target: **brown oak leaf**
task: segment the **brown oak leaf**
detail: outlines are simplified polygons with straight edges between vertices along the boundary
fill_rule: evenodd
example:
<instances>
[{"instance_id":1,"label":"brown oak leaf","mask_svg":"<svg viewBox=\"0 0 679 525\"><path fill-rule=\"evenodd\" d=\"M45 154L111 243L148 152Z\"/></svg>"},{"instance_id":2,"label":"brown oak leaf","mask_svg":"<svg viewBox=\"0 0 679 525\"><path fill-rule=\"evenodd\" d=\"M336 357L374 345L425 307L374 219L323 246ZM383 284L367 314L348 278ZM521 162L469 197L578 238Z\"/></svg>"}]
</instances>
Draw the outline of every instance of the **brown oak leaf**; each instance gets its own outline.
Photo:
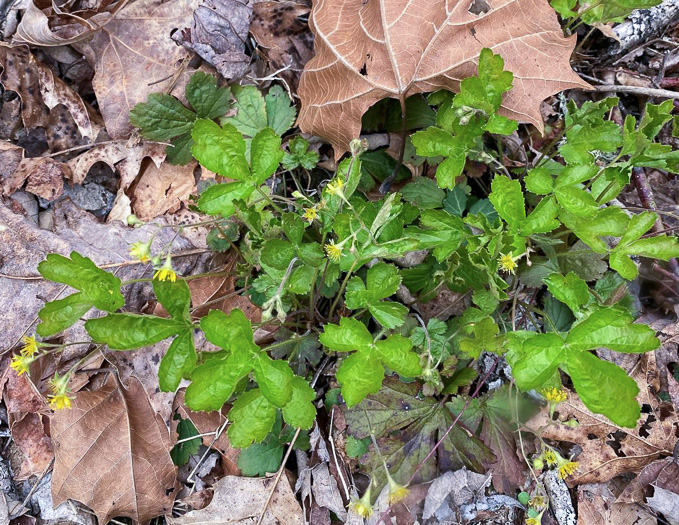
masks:
<instances>
[{"instance_id":1,"label":"brown oak leaf","mask_svg":"<svg viewBox=\"0 0 679 525\"><path fill-rule=\"evenodd\" d=\"M359 136L362 114L383 97L404 100L409 95L445 89L457 91L461 80L477 73L478 56L483 48L488 48L505 59L505 68L514 73L514 88L506 94L501 112L508 117L543 128L539 104L549 96L566 89L589 87L570 69L569 60L577 37L565 38L554 11L546 0L488 0L481 10L473 8L478 4L459 0L320 0L314 3L310 23L315 36L315 56L306 66L300 82L299 94L302 104L298 124L302 131L323 137L333 145L337 159L348 149L349 142Z\"/></svg>"},{"instance_id":2,"label":"brown oak leaf","mask_svg":"<svg viewBox=\"0 0 679 525\"><path fill-rule=\"evenodd\" d=\"M94 511L100 523L107 523L112 517L123 516L144 523L157 516L170 513L175 495L176 469L169 454L171 446L168 428L154 413L144 388L136 378L129 378L129 388L125 389L112 375L100 390L77 393L71 409L56 412L51 419L51 429L55 452L52 492L55 507L68 499L80 501Z\"/></svg>"}]
</instances>

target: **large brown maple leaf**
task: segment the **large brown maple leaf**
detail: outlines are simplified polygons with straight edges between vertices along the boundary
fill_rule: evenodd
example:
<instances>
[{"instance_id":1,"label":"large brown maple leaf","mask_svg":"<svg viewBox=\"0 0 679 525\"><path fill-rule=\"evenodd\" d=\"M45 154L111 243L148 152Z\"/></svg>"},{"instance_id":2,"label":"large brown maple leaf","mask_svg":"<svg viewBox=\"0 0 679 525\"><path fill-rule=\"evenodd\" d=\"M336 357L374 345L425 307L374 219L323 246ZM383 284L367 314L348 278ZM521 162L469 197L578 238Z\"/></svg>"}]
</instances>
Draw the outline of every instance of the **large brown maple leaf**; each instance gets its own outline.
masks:
<instances>
[{"instance_id":1,"label":"large brown maple leaf","mask_svg":"<svg viewBox=\"0 0 679 525\"><path fill-rule=\"evenodd\" d=\"M479 54L483 48L488 48L505 59L505 68L514 73L514 87L505 97L501 111L508 117L544 128L539 107L545 98L565 89L590 87L572 71L569 61L577 37L565 38L555 13L546 0L375 0L315 0L309 26L315 34L315 56L305 67L300 83L299 94L302 104L298 124L302 131L323 137L333 145L337 158L348 150L349 142L360 134L362 113L382 98L404 99L413 94L433 91L443 88L458 92L460 80L476 74Z\"/></svg>"}]
</instances>

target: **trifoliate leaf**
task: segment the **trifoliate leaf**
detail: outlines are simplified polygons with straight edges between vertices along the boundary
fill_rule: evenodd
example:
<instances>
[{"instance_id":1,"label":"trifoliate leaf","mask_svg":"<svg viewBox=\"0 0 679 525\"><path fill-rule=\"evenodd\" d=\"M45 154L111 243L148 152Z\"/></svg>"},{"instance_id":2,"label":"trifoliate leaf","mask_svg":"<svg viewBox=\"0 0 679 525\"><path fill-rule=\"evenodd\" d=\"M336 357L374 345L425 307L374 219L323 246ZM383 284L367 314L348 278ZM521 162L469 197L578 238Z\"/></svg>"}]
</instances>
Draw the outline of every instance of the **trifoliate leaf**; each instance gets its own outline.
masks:
<instances>
[{"instance_id":1,"label":"trifoliate leaf","mask_svg":"<svg viewBox=\"0 0 679 525\"><path fill-rule=\"evenodd\" d=\"M346 298L346 304L348 308L353 309L363 308L376 303L380 300L395 294L401 282L401 278L398 271L395 266L382 262L374 265L368 269L366 281L367 287L359 276L352 279L347 287Z\"/></svg>"},{"instance_id":2,"label":"trifoliate leaf","mask_svg":"<svg viewBox=\"0 0 679 525\"><path fill-rule=\"evenodd\" d=\"M230 442L234 447L243 448L254 442L260 442L271 432L276 418L276 409L263 395L259 389L253 389L240 395L229 412L229 418L232 422L227 431Z\"/></svg>"},{"instance_id":3,"label":"trifoliate leaf","mask_svg":"<svg viewBox=\"0 0 679 525\"><path fill-rule=\"evenodd\" d=\"M505 340L503 335L499 335L499 329L497 325L491 317L486 317L480 321L467 326L467 332L475 336L472 338L464 338L460 339L460 349L474 358L478 358L483 351L499 354L505 353L504 344Z\"/></svg>"},{"instance_id":4,"label":"trifoliate leaf","mask_svg":"<svg viewBox=\"0 0 679 525\"><path fill-rule=\"evenodd\" d=\"M309 142L305 139L299 136L295 136L287 145L289 151L284 154L282 161L283 168L287 170L293 170L299 167L301 167L307 170L312 170L319 161L319 154L315 151L309 151Z\"/></svg>"},{"instance_id":5,"label":"trifoliate leaf","mask_svg":"<svg viewBox=\"0 0 679 525\"><path fill-rule=\"evenodd\" d=\"M200 119L195 122L192 134L193 140L192 153L202 166L220 175L241 181L249 180L250 176L250 170L246 157L246 144L240 131L230 124L225 124L222 128L210 120Z\"/></svg>"},{"instance_id":6,"label":"trifoliate leaf","mask_svg":"<svg viewBox=\"0 0 679 525\"><path fill-rule=\"evenodd\" d=\"M296 376L291 380L292 395L289 401L282 409L283 415L285 422L293 427L305 429L310 429L315 421L316 411L313 402L316 396L314 391L302 377Z\"/></svg>"}]
</instances>

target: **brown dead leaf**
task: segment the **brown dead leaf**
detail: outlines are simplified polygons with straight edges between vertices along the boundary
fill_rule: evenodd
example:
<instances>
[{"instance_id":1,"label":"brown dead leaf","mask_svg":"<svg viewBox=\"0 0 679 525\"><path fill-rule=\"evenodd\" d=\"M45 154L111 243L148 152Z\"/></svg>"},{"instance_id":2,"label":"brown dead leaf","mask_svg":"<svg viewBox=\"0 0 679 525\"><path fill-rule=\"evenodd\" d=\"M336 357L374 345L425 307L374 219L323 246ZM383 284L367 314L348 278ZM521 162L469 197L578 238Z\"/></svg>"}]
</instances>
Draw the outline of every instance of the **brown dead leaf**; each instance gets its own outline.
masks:
<instances>
[{"instance_id":1,"label":"brown dead leaf","mask_svg":"<svg viewBox=\"0 0 679 525\"><path fill-rule=\"evenodd\" d=\"M569 61L577 37L565 38L553 9L543 0L488 0L488 11L478 14L470 12L470 2L439 0L391 1L327 0L315 3L309 23L315 35L315 56L306 66L300 82L299 95L303 105L297 122L302 131L320 136L331 142L337 159L347 150L350 141L359 136L362 115L372 104L385 97L401 99L417 93L430 92L443 88L457 91L461 80L476 73L478 57L482 48L490 48L505 59L505 68L514 73L514 88L506 94L501 111L506 116L533 124L541 130L540 103L549 96L565 89L590 87L571 70Z\"/></svg>"},{"instance_id":2,"label":"brown dead leaf","mask_svg":"<svg viewBox=\"0 0 679 525\"><path fill-rule=\"evenodd\" d=\"M578 487L577 503L578 507L578 525L656 525L657 519L640 505L616 502L615 496L606 484L586 484Z\"/></svg>"},{"instance_id":3,"label":"brown dead leaf","mask_svg":"<svg viewBox=\"0 0 679 525\"><path fill-rule=\"evenodd\" d=\"M638 472L661 455L671 454L676 442L676 434L679 429L679 418L670 403L661 403L652 393L658 391L659 382L654 353L642 354L631 375L640 387L640 394L636 397L642 407L642 413L637 427L633 430L617 427L604 417L590 412L575 393L570 393L567 401L560 404L558 410L560 420L576 419L580 425L574 428L564 425L549 424L548 414L544 411L531 420L531 427L545 427L540 434L543 438L574 443L582 447L582 452L577 458L580 467L579 471L567 480L570 487L586 483L599 483L606 482L619 475L628 472Z\"/></svg>"},{"instance_id":4,"label":"brown dead leaf","mask_svg":"<svg viewBox=\"0 0 679 525\"><path fill-rule=\"evenodd\" d=\"M169 525L221 525L252 524L267 500L273 483L273 478L250 478L231 476L225 476L214 485L214 495L210 504L203 509L190 512L179 518L167 518ZM289 482L284 475L278 483L260 525L301 525L305 523L302 510L293 493Z\"/></svg>"},{"instance_id":5,"label":"brown dead leaf","mask_svg":"<svg viewBox=\"0 0 679 525\"><path fill-rule=\"evenodd\" d=\"M71 179L71 171L68 166L50 158L41 157L33 158L23 159L17 169L16 179L28 179L25 190L48 201L52 201L61 196L64 190L64 178Z\"/></svg>"},{"instance_id":6,"label":"brown dead leaf","mask_svg":"<svg viewBox=\"0 0 679 525\"><path fill-rule=\"evenodd\" d=\"M144 169L134 191L134 200L133 209L135 214L143 221L150 220L169 211L177 209L181 203L186 201L191 193L195 192L195 180L194 173L197 163L193 161L184 166L175 166L165 163L159 167L154 164L150 164Z\"/></svg>"},{"instance_id":7,"label":"brown dead leaf","mask_svg":"<svg viewBox=\"0 0 679 525\"><path fill-rule=\"evenodd\" d=\"M92 21L105 27L97 32L84 50L86 57L95 69L95 75L92 83L108 133L114 139L122 139L128 136L131 129L129 122L129 112L137 103L145 102L150 93L163 92L176 84L175 90L179 95L185 86L175 78L181 74L181 63L189 57L189 52L174 43L170 36L173 32L190 26L193 13L200 0L139 0L127 4L115 14L102 13L92 17Z\"/></svg>"},{"instance_id":8,"label":"brown dead leaf","mask_svg":"<svg viewBox=\"0 0 679 525\"><path fill-rule=\"evenodd\" d=\"M244 75L250 63L250 57L244 53L252 11L253 0L204 0L202 5L198 6L195 11L191 27L175 33L172 38L178 43L195 52L216 69L227 80L240 78Z\"/></svg>"},{"instance_id":9,"label":"brown dead leaf","mask_svg":"<svg viewBox=\"0 0 679 525\"><path fill-rule=\"evenodd\" d=\"M22 186L25 179L21 178L20 174L16 174L17 168L23 159L24 153L24 149L7 141L0 141L0 193L4 195L10 195Z\"/></svg>"},{"instance_id":10,"label":"brown dead leaf","mask_svg":"<svg viewBox=\"0 0 679 525\"><path fill-rule=\"evenodd\" d=\"M88 39L92 35L92 30L86 30L83 26L83 31L71 38L64 38L53 32L49 25L49 18L39 9L35 5L32 0L21 0L14 5L14 9L23 10L22 18L16 30L13 40L15 42L28 44L32 46L64 46Z\"/></svg>"},{"instance_id":11,"label":"brown dead leaf","mask_svg":"<svg viewBox=\"0 0 679 525\"><path fill-rule=\"evenodd\" d=\"M91 149L68 162L73 173L72 182L78 185L84 181L91 167L98 162L104 162L120 174L120 187L126 189L135 179L139 173L142 161L147 157L151 158L156 167L160 166L165 157L165 146L157 143L143 142L131 145L127 141L119 140L96 145Z\"/></svg>"},{"instance_id":12,"label":"brown dead leaf","mask_svg":"<svg viewBox=\"0 0 679 525\"><path fill-rule=\"evenodd\" d=\"M52 483L52 492L55 506L68 499L79 501L92 509L101 523L106 523L113 517L124 516L143 523L155 517L170 513L174 499L176 471L169 454L171 446L167 429L156 417L141 383L134 378L130 380L128 389L123 389L112 375L105 385L97 391L78 393L71 409L57 412L51 418L52 432L55 448L55 459Z\"/></svg>"},{"instance_id":13,"label":"brown dead leaf","mask_svg":"<svg viewBox=\"0 0 679 525\"><path fill-rule=\"evenodd\" d=\"M36 413L27 414L27 415L20 420L11 424L11 428L12 438L17 446L21 451L24 457L22 462L21 469L17 476L16 480L25 480L35 475L38 476L42 474L50 464L54 455L51 438L49 437L47 423L47 417Z\"/></svg>"},{"instance_id":14,"label":"brown dead leaf","mask_svg":"<svg viewBox=\"0 0 679 525\"><path fill-rule=\"evenodd\" d=\"M271 71L277 71L287 67L288 69L279 74L289 83L292 90L296 92L299 81L299 77L304 66L313 57L313 36L306 21L301 18L308 16L310 9L307 5L290 1L261 1L254 5L253 15L250 31L259 46L263 48L270 65Z\"/></svg>"}]
</instances>

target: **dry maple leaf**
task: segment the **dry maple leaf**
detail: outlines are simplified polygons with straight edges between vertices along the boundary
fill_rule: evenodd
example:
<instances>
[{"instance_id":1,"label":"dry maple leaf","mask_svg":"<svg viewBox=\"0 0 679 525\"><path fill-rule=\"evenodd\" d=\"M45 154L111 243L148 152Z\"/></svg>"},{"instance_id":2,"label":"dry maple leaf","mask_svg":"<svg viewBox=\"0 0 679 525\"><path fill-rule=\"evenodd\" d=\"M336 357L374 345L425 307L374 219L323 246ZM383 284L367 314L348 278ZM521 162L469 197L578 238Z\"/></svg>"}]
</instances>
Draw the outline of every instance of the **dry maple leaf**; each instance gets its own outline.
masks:
<instances>
[{"instance_id":1,"label":"dry maple leaf","mask_svg":"<svg viewBox=\"0 0 679 525\"><path fill-rule=\"evenodd\" d=\"M320 136L332 142L337 158L348 149L349 142L359 135L362 115L374 103L386 97L402 100L413 94L434 91L442 88L457 91L461 80L476 73L479 54L483 48L488 48L505 59L505 68L514 73L514 87L505 97L501 112L511 118L543 127L539 104L547 97L565 89L590 87L571 70L569 59L576 42L576 36L565 38L554 11L546 0L492 0L475 2L455 0L319 0L314 3L310 24L315 36L315 56L306 66L301 78L299 93L302 104L298 124L302 131Z\"/></svg>"},{"instance_id":2,"label":"dry maple leaf","mask_svg":"<svg viewBox=\"0 0 679 525\"><path fill-rule=\"evenodd\" d=\"M112 517L123 516L144 523L157 516L170 513L174 499L176 469L169 454L171 446L167 427L155 415L142 385L136 378L130 378L128 389L123 388L112 375L105 385L97 391L77 393L71 409L56 412L51 418L51 428L55 451L55 459L52 483L52 492L55 507L68 499L80 501L94 511L100 523L107 523Z\"/></svg>"}]
</instances>

